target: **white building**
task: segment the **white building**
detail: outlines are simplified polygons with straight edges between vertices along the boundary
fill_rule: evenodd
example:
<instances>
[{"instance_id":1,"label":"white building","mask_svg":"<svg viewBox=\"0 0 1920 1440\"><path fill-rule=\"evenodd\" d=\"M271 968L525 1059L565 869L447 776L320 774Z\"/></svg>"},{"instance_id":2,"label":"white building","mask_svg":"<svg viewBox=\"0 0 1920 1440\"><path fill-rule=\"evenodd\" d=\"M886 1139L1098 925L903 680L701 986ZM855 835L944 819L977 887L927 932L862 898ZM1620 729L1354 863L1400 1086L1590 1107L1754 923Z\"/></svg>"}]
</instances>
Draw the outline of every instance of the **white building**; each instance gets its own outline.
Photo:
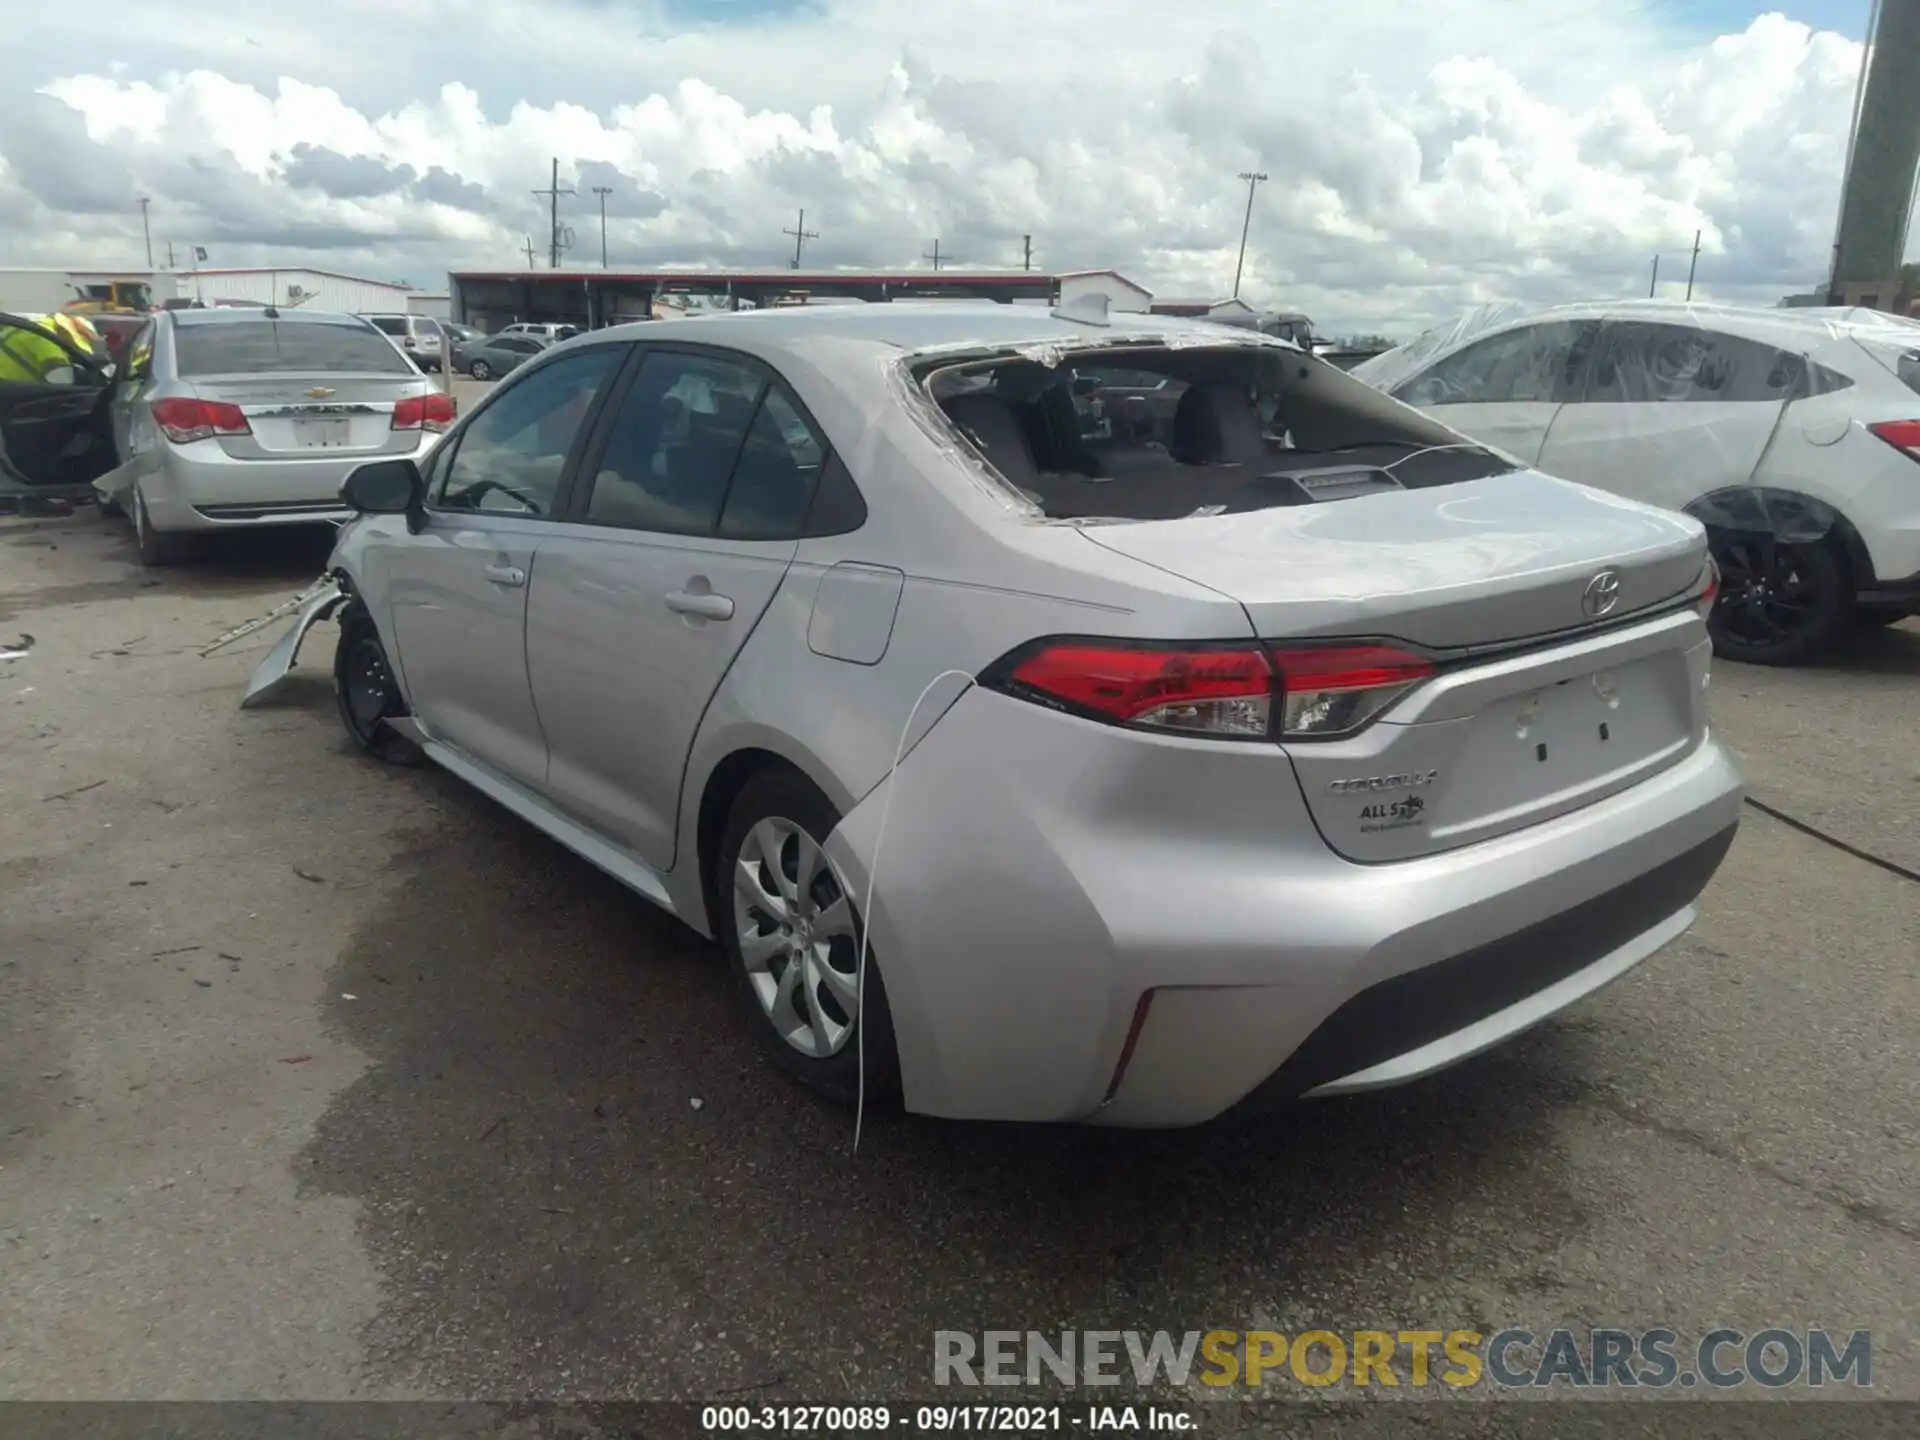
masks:
<instances>
[{"instance_id":1,"label":"white building","mask_svg":"<svg viewBox=\"0 0 1920 1440\"><path fill-rule=\"evenodd\" d=\"M409 297L415 293L411 287L316 269L296 267L275 268L271 267L182 270L174 276L180 297L200 300L210 307L224 300L351 313L386 312L407 313Z\"/></svg>"},{"instance_id":2,"label":"white building","mask_svg":"<svg viewBox=\"0 0 1920 1440\"><path fill-rule=\"evenodd\" d=\"M1065 305L1090 294L1104 294L1107 298L1109 311L1121 313L1147 313L1153 299L1151 291L1113 270L1065 272L1056 277L1058 286L1057 304Z\"/></svg>"}]
</instances>

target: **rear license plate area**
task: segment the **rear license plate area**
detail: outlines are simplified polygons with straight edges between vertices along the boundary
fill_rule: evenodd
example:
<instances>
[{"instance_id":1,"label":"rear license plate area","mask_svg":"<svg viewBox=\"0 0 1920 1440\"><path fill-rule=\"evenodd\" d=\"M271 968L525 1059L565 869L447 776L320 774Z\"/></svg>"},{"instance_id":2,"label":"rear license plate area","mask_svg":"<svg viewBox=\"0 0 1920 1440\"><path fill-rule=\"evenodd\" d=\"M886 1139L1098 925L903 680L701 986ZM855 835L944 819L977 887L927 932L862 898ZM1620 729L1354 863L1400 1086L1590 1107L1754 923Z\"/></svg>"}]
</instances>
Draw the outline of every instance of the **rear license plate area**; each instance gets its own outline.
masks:
<instances>
[{"instance_id":1,"label":"rear license plate area","mask_svg":"<svg viewBox=\"0 0 1920 1440\"><path fill-rule=\"evenodd\" d=\"M1452 768L1442 812L1434 817L1434 837L1508 828L1533 812L1557 810L1632 783L1680 757L1691 744L1693 730L1688 674L1684 655L1677 650L1602 669L1495 701L1477 716Z\"/></svg>"},{"instance_id":2,"label":"rear license plate area","mask_svg":"<svg viewBox=\"0 0 1920 1440\"><path fill-rule=\"evenodd\" d=\"M292 423L294 440L297 448L308 449L344 448L351 444L351 423L349 419L333 417L295 418Z\"/></svg>"}]
</instances>

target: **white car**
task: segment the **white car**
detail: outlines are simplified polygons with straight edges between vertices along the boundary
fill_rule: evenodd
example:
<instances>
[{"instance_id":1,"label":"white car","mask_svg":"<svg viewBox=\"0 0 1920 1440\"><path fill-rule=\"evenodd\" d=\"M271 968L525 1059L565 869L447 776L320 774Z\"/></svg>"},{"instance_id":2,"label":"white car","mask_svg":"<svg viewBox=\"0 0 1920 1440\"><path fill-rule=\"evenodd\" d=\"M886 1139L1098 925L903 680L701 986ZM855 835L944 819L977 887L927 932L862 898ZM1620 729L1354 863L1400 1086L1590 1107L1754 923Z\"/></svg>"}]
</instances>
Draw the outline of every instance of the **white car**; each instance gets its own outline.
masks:
<instances>
[{"instance_id":1,"label":"white car","mask_svg":"<svg viewBox=\"0 0 1920 1440\"><path fill-rule=\"evenodd\" d=\"M1854 625L1895 623L1920 608L1920 322L1864 309L1766 310L1643 300L1480 315L1364 362L1350 373L1547 473L1694 515L1706 523L1724 582L1711 624L1719 654L1753 663L1794 664L1816 659Z\"/></svg>"}]
</instances>

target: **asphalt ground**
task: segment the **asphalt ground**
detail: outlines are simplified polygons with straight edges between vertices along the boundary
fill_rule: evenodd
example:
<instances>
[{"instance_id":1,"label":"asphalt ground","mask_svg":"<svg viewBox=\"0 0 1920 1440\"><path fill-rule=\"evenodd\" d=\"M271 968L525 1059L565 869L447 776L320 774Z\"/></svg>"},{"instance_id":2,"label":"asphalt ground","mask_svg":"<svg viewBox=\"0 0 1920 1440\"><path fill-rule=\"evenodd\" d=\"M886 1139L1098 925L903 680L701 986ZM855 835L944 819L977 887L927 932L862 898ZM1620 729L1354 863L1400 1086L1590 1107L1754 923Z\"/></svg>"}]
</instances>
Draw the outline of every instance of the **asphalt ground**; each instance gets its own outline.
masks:
<instances>
[{"instance_id":1,"label":"asphalt ground","mask_svg":"<svg viewBox=\"0 0 1920 1440\"><path fill-rule=\"evenodd\" d=\"M705 1398L825 1402L927 1393L935 1330L1673 1327L1871 1329L1874 1394L1920 1399L1920 887L1753 810L1691 933L1620 983L1517 1043L1416 1087L1178 1134L965 1126L882 1113L854 1156L850 1117L770 1075L736 1020L713 948L444 773L383 767L350 753L332 708L329 625L310 637L298 682L272 707L238 711L243 680L279 626L203 659L196 649L310 582L327 553L324 536L229 544L181 570L142 572L127 527L91 516L0 520L0 643L34 637L0 682L0 1399ZM1713 715L1761 800L1863 850L1920 869L1920 625L1909 621L1818 671L1716 670Z\"/></svg>"}]
</instances>

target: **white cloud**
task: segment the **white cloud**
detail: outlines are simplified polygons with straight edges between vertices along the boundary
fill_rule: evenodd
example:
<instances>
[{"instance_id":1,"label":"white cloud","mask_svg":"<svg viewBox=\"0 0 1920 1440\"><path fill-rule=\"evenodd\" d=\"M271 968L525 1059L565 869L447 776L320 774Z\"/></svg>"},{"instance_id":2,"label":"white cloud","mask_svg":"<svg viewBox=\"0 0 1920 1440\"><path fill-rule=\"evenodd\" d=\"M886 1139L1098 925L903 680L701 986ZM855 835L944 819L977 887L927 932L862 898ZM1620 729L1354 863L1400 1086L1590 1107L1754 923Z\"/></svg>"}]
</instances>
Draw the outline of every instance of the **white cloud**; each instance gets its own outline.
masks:
<instances>
[{"instance_id":1,"label":"white cloud","mask_svg":"<svg viewBox=\"0 0 1920 1440\"><path fill-rule=\"evenodd\" d=\"M218 263L310 262L426 281L451 266L516 264L527 233L544 240L540 187L557 153L582 257L599 253L591 183L615 185L608 207L611 255L635 263L779 263L795 210L804 204L820 264L916 265L935 236L958 265L1016 265L1027 232L1043 266L1116 265L1156 288L1202 293L1230 283L1245 199L1234 173L1263 168L1244 287L1250 296L1310 312L1332 327L1409 329L1468 302L1632 294L1657 250L1677 275L1701 231L1700 292L1767 301L1816 281L1826 261L1860 47L1771 14L1734 36L1688 36L1637 0L1485 0L1419 9L1395 0L1300 0L1256 7L1234 0L1110 0L972 0L960 7L835 0L763 24L675 28L659 4L555 0L339 0L311 22L296 15L212 25L176 0L99 0L69 21L42 12L10 51L38 70L39 92L0 101L0 224L14 243L7 262L125 263L139 255L138 194L152 196L155 235L215 249ZM102 33L127 47L109 63L98 59Z\"/></svg>"}]
</instances>

